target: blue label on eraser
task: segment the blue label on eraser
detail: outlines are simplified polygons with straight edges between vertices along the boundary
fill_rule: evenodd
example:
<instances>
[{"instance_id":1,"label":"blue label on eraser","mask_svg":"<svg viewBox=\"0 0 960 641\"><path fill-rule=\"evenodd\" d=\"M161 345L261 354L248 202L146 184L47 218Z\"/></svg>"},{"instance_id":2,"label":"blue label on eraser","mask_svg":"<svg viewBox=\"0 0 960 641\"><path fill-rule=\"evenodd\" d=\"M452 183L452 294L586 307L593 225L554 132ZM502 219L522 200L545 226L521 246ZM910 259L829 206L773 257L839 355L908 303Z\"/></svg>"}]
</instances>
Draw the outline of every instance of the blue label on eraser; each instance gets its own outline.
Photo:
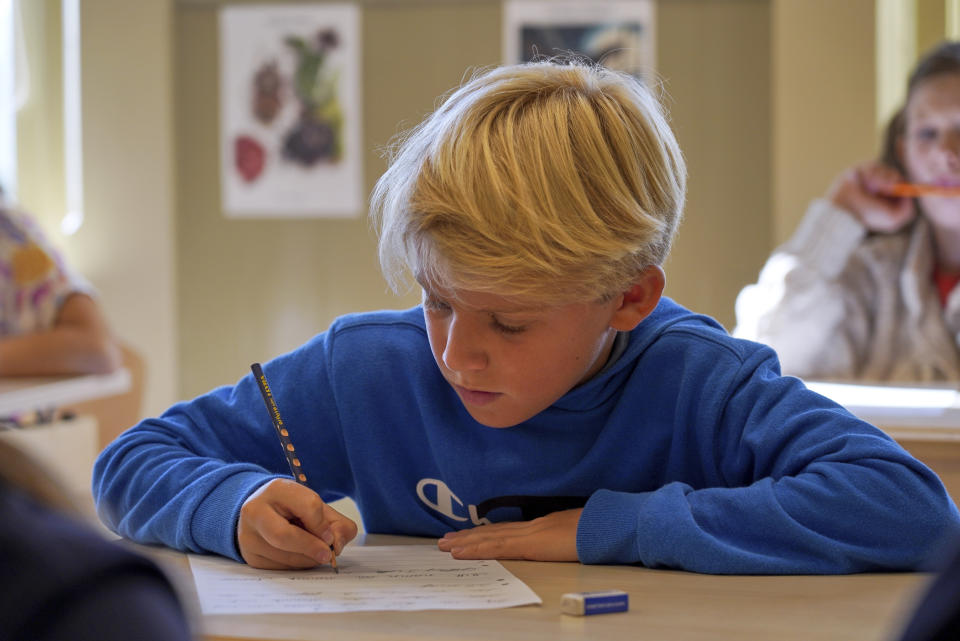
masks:
<instances>
[{"instance_id":1,"label":"blue label on eraser","mask_svg":"<svg viewBox=\"0 0 960 641\"><path fill-rule=\"evenodd\" d=\"M625 611L628 610L628 597L627 593L604 593L592 595L588 593L584 597L584 614L586 615Z\"/></svg>"}]
</instances>

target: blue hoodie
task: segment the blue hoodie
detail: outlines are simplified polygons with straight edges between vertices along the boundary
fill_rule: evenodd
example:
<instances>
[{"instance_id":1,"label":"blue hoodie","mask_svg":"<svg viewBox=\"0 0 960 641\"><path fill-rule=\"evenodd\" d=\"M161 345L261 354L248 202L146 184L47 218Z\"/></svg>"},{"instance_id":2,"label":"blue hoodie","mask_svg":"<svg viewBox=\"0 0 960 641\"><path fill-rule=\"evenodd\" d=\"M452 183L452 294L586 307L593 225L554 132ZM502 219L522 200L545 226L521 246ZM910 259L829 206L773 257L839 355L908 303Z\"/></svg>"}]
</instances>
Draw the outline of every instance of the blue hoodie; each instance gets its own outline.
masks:
<instances>
[{"instance_id":1,"label":"blue hoodie","mask_svg":"<svg viewBox=\"0 0 960 641\"><path fill-rule=\"evenodd\" d=\"M577 552L582 563L638 564L711 573L831 573L919 569L945 536L960 533L960 515L937 477L887 436L791 377L781 377L775 352L763 345L731 338L717 323L666 300L631 333L620 358L534 417L508 429L491 429L472 419L432 358L421 308L346 316L299 348L263 366L312 488L328 501L347 496L355 499L368 532L431 536L488 522L530 518L559 509L584 506L577 533ZM118 533L141 543L160 543L186 551L213 552L240 560L235 533L241 504L262 484L288 474L287 463L254 379L250 376L182 404L125 432L102 453L94 469L94 492L101 519Z\"/></svg>"}]
</instances>

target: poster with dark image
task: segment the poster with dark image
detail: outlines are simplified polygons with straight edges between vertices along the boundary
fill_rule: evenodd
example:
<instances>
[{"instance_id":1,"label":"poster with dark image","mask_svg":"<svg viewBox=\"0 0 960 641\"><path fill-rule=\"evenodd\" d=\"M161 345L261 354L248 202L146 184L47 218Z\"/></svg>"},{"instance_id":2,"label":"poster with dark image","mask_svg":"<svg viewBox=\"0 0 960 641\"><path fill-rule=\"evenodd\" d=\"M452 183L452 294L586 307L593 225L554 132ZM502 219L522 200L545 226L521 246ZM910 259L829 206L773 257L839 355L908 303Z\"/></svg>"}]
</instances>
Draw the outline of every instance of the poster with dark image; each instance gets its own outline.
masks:
<instances>
[{"instance_id":1,"label":"poster with dark image","mask_svg":"<svg viewBox=\"0 0 960 641\"><path fill-rule=\"evenodd\" d=\"M651 79L655 72L654 2L650 0L510 0L504 4L503 40L504 44L504 62L511 63L570 57L586 59L609 68L631 74L641 79Z\"/></svg>"},{"instance_id":2,"label":"poster with dark image","mask_svg":"<svg viewBox=\"0 0 960 641\"><path fill-rule=\"evenodd\" d=\"M530 61L540 57L550 57L558 55L572 54L584 57L602 65L639 76L642 71L642 61L639 54L645 27L637 22L616 24L584 25L527 26L521 28L521 47L523 61Z\"/></svg>"}]
</instances>

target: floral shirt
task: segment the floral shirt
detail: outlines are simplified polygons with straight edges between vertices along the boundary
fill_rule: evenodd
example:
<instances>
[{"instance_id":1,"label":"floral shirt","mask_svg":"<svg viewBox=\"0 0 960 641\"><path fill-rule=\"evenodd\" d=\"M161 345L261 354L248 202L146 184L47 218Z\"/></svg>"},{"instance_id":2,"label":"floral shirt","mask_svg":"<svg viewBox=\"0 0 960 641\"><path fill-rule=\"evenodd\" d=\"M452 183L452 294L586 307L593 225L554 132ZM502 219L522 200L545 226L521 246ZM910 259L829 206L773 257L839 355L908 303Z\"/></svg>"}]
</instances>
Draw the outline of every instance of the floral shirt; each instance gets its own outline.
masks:
<instances>
[{"instance_id":1,"label":"floral shirt","mask_svg":"<svg viewBox=\"0 0 960 641\"><path fill-rule=\"evenodd\" d=\"M67 267L59 253L49 244L38 224L22 212L0 207L0 337L47 329L53 326L61 306L69 295L76 292L92 293L90 285Z\"/></svg>"}]
</instances>

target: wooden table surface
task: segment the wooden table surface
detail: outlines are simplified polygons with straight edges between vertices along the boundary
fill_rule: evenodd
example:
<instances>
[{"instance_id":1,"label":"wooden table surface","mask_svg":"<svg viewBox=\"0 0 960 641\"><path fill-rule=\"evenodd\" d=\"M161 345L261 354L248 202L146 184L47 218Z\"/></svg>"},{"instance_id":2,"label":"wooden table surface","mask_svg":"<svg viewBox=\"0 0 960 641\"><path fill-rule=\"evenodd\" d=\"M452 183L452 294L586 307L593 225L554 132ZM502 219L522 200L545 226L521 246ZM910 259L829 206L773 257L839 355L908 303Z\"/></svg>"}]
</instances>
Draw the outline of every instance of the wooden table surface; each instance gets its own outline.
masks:
<instances>
[{"instance_id":1,"label":"wooden table surface","mask_svg":"<svg viewBox=\"0 0 960 641\"><path fill-rule=\"evenodd\" d=\"M663 641L891 641L929 577L921 574L866 574L842 576L716 576L624 566L587 566L574 563L502 562L506 568L529 585L542 599L544 604L494 610L341 613L335 614L201 615L185 554L148 548L149 553L170 570L198 627L201 638L210 641L340 639L355 641L473 640L502 639L559 641L569 639ZM563 592L618 589L629 592L629 612L581 617L561 614L559 607ZM362 545L425 544L433 540L368 534Z\"/></svg>"}]
</instances>

